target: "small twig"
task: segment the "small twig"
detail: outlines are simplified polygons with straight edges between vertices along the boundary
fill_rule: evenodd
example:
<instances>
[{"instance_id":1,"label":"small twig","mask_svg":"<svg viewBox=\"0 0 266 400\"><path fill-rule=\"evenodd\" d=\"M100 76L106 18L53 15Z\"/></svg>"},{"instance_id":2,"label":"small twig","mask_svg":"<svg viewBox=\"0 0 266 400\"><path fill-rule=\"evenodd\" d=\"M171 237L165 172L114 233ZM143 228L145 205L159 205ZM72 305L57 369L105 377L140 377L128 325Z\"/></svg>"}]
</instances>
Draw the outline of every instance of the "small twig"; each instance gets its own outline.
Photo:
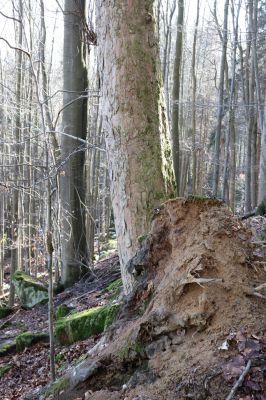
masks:
<instances>
[{"instance_id":1,"label":"small twig","mask_svg":"<svg viewBox=\"0 0 266 400\"><path fill-rule=\"evenodd\" d=\"M251 367L251 360L249 360L244 370L237 381L234 385L228 396L227 396L225 400L232 400L238 389L242 384Z\"/></svg>"}]
</instances>

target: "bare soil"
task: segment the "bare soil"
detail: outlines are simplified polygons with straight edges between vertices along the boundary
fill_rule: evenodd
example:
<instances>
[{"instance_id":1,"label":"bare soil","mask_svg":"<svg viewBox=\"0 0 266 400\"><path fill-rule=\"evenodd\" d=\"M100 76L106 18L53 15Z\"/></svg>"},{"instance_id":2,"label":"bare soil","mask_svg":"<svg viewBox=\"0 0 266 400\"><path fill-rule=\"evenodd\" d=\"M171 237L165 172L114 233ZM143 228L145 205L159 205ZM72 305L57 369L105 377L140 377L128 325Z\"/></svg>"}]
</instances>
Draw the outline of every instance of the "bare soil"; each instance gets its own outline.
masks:
<instances>
[{"instance_id":1,"label":"bare soil","mask_svg":"<svg viewBox=\"0 0 266 400\"><path fill-rule=\"evenodd\" d=\"M266 276L264 265L255 245L251 242L252 234L219 200L190 198L167 201L155 216L150 233L137 254L128 265L128 269L137 276L138 284L136 291L127 302L116 325L109 334L107 347L98 356L103 366L97 374L84 383L68 398L141 400L178 399L225 399L235 382L244 370L248 360L252 359L252 366L234 398L244 400L266 400L266 390L265 368L266 360L265 312L266 292L265 286Z\"/></svg>"}]
</instances>

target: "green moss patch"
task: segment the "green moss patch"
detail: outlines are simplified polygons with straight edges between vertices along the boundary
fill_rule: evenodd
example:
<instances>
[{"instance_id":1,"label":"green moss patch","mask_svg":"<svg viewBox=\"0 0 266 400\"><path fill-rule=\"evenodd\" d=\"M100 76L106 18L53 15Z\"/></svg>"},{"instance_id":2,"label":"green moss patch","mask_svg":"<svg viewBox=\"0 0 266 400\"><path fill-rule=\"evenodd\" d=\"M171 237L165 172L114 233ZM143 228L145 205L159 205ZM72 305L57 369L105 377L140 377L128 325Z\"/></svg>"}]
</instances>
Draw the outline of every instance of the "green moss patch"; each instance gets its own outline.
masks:
<instances>
[{"instance_id":1,"label":"green moss patch","mask_svg":"<svg viewBox=\"0 0 266 400\"><path fill-rule=\"evenodd\" d=\"M72 310L73 309L69 307L65 304L62 304L58 306L56 310L56 319L59 319L67 316Z\"/></svg>"},{"instance_id":2,"label":"green moss patch","mask_svg":"<svg viewBox=\"0 0 266 400\"><path fill-rule=\"evenodd\" d=\"M55 330L57 339L61 345L67 345L75 342L103 332L106 328L112 324L118 313L121 305L107 305L105 306L92 308L84 311L72 314L64 318L58 320L55 325Z\"/></svg>"},{"instance_id":3,"label":"green moss patch","mask_svg":"<svg viewBox=\"0 0 266 400\"><path fill-rule=\"evenodd\" d=\"M122 279L120 278L110 283L104 290L104 291L109 293L110 294L110 298L109 298L111 301L116 299L120 292L122 288Z\"/></svg>"},{"instance_id":4,"label":"green moss patch","mask_svg":"<svg viewBox=\"0 0 266 400\"><path fill-rule=\"evenodd\" d=\"M122 286L122 279L120 278L112 282L106 287L105 291L112 293L113 293L113 291L121 288Z\"/></svg>"},{"instance_id":5,"label":"green moss patch","mask_svg":"<svg viewBox=\"0 0 266 400\"><path fill-rule=\"evenodd\" d=\"M52 384L52 385L45 394L45 396L54 395L52 396L57 396L67 388L70 382L69 378L66 378L64 377L57 380L57 381Z\"/></svg>"},{"instance_id":6,"label":"green moss patch","mask_svg":"<svg viewBox=\"0 0 266 400\"><path fill-rule=\"evenodd\" d=\"M0 319L4 318L10 314L11 314L13 310L11 308L5 307L0 307Z\"/></svg>"},{"instance_id":7,"label":"green moss patch","mask_svg":"<svg viewBox=\"0 0 266 400\"><path fill-rule=\"evenodd\" d=\"M22 306L26 308L31 308L38 304L48 303L48 292L47 287L42 284L39 280L21 271L16 271L12 277L12 281L15 287L16 293L20 300Z\"/></svg>"},{"instance_id":8,"label":"green moss patch","mask_svg":"<svg viewBox=\"0 0 266 400\"><path fill-rule=\"evenodd\" d=\"M15 352L16 350L16 345L15 341L8 341L6 342L0 346L0 357L3 357L7 355Z\"/></svg>"},{"instance_id":9,"label":"green moss patch","mask_svg":"<svg viewBox=\"0 0 266 400\"><path fill-rule=\"evenodd\" d=\"M49 339L49 335L44 333L37 333L29 332L25 332L16 337L16 349L17 351L21 351L25 349L27 347L29 347L39 342L43 341L47 342Z\"/></svg>"},{"instance_id":10,"label":"green moss patch","mask_svg":"<svg viewBox=\"0 0 266 400\"><path fill-rule=\"evenodd\" d=\"M5 364L7 365L0 366L0 378L2 378L11 368L12 370L13 365L11 364Z\"/></svg>"}]
</instances>

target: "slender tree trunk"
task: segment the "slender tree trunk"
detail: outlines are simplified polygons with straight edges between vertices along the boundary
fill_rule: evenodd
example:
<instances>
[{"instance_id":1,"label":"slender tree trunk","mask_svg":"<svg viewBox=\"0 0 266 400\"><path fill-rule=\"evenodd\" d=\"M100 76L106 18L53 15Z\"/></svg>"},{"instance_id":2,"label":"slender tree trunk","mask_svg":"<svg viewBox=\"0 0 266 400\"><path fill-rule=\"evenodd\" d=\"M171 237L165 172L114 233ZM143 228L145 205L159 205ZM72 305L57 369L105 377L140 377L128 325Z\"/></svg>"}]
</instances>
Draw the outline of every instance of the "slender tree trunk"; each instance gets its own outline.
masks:
<instances>
[{"instance_id":1,"label":"slender tree trunk","mask_svg":"<svg viewBox=\"0 0 266 400\"><path fill-rule=\"evenodd\" d=\"M14 131L15 135L15 139L18 144L15 146L16 156L18 160L14 169L14 183L16 186L16 183L19 178L19 162L20 144L21 114L21 99L22 67L22 52L18 50L16 52L16 64L17 68L16 85L16 103L17 111L16 109L15 127ZM18 240L18 219L19 197L19 191L17 186L13 191L12 208L12 239L11 262L11 276L13 275L18 267L18 246L17 248ZM13 284L11 280L10 286L9 299L9 305L12 307L14 303L15 291ZM23 37L22 22L18 26L18 47L22 47L22 35ZM20 17L22 20L23 10L22 0L19 0L19 9Z\"/></svg>"},{"instance_id":2,"label":"slender tree trunk","mask_svg":"<svg viewBox=\"0 0 266 400\"><path fill-rule=\"evenodd\" d=\"M228 14L229 0L225 0L224 7L224 15L223 32L222 55L220 69L220 74L219 95L218 110L217 127L215 141L214 169L213 182L213 187L212 192L213 196L217 197L218 193L219 184L220 162L220 144L222 125L223 112L224 102L224 75L226 59L227 45L228 31L227 33L228 25Z\"/></svg>"},{"instance_id":3,"label":"slender tree trunk","mask_svg":"<svg viewBox=\"0 0 266 400\"><path fill-rule=\"evenodd\" d=\"M261 146L260 161L259 182L259 188L258 203L261 203L262 201L266 201L266 97L264 101L265 102L264 109L263 127L262 131Z\"/></svg>"},{"instance_id":4,"label":"slender tree trunk","mask_svg":"<svg viewBox=\"0 0 266 400\"><path fill-rule=\"evenodd\" d=\"M199 0L197 0L197 12L195 25L193 41L192 60L192 153L192 193L195 194L197 186L197 163L196 142L196 98L197 82L195 65L196 63L196 53L197 37L199 18Z\"/></svg>"},{"instance_id":5,"label":"slender tree trunk","mask_svg":"<svg viewBox=\"0 0 266 400\"><path fill-rule=\"evenodd\" d=\"M87 249L85 225L85 208L84 204L85 196L84 167L85 149L80 146L77 141L63 134L61 140L62 158L64 165L60 184L62 219L62 281L65 287L70 286L81 277L87 262ZM86 1L65 0L64 29L64 44L63 67L64 71L63 75L64 79L64 108L62 121L64 132L86 140L87 118L87 72L85 62L85 52L84 41L82 37L82 29L81 18L84 18L86 6Z\"/></svg>"},{"instance_id":6,"label":"slender tree trunk","mask_svg":"<svg viewBox=\"0 0 266 400\"><path fill-rule=\"evenodd\" d=\"M180 96L181 74L182 58L183 36L184 10L184 0L178 0L178 10L177 29L176 46L175 55L173 83L172 106L172 125L171 129L172 143L172 150L174 171L176 184L176 188L177 196L179 196L180 190L180 125L179 121L180 107L179 103L180 101Z\"/></svg>"},{"instance_id":7,"label":"slender tree trunk","mask_svg":"<svg viewBox=\"0 0 266 400\"><path fill-rule=\"evenodd\" d=\"M232 56L232 68L230 89L229 102L229 120L225 146L225 151L224 174L223 181L222 196L223 200L229 202L232 209L234 209L234 204L235 176L235 112L236 90L236 70L237 56L238 34L238 23L241 4L240 0L238 7L236 15L234 9L234 3L232 3L231 11L232 11L233 28L234 32L234 38ZM231 160L229 159L230 151L231 149ZM231 168L228 167L230 163Z\"/></svg>"}]
</instances>

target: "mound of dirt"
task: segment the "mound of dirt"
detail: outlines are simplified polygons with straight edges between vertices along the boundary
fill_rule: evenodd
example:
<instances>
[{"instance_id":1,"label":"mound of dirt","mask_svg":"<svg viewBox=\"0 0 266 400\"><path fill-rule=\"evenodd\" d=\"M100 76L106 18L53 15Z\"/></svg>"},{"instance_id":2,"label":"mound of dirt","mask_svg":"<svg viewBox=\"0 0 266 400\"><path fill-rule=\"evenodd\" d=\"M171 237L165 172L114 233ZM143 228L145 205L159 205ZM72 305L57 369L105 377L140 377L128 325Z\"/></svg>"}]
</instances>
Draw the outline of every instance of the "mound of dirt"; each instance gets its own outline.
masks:
<instances>
[{"instance_id":1,"label":"mound of dirt","mask_svg":"<svg viewBox=\"0 0 266 400\"><path fill-rule=\"evenodd\" d=\"M93 399L155 400L162 399L225 399L234 383L244 370L248 361L252 361L251 367L235 398L265 400L266 389L264 372L266 356L265 323L265 291L266 273L254 253L254 245L250 241L251 233L219 200L192 198L168 201L156 211L150 232L136 255L128 264L128 270L137 278L136 290L126 301L119 319L106 337L106 343L95 357L99 363L95 373L66 398L76 398L88 393L84 398Z\"/></svg>"}]
</instances>

